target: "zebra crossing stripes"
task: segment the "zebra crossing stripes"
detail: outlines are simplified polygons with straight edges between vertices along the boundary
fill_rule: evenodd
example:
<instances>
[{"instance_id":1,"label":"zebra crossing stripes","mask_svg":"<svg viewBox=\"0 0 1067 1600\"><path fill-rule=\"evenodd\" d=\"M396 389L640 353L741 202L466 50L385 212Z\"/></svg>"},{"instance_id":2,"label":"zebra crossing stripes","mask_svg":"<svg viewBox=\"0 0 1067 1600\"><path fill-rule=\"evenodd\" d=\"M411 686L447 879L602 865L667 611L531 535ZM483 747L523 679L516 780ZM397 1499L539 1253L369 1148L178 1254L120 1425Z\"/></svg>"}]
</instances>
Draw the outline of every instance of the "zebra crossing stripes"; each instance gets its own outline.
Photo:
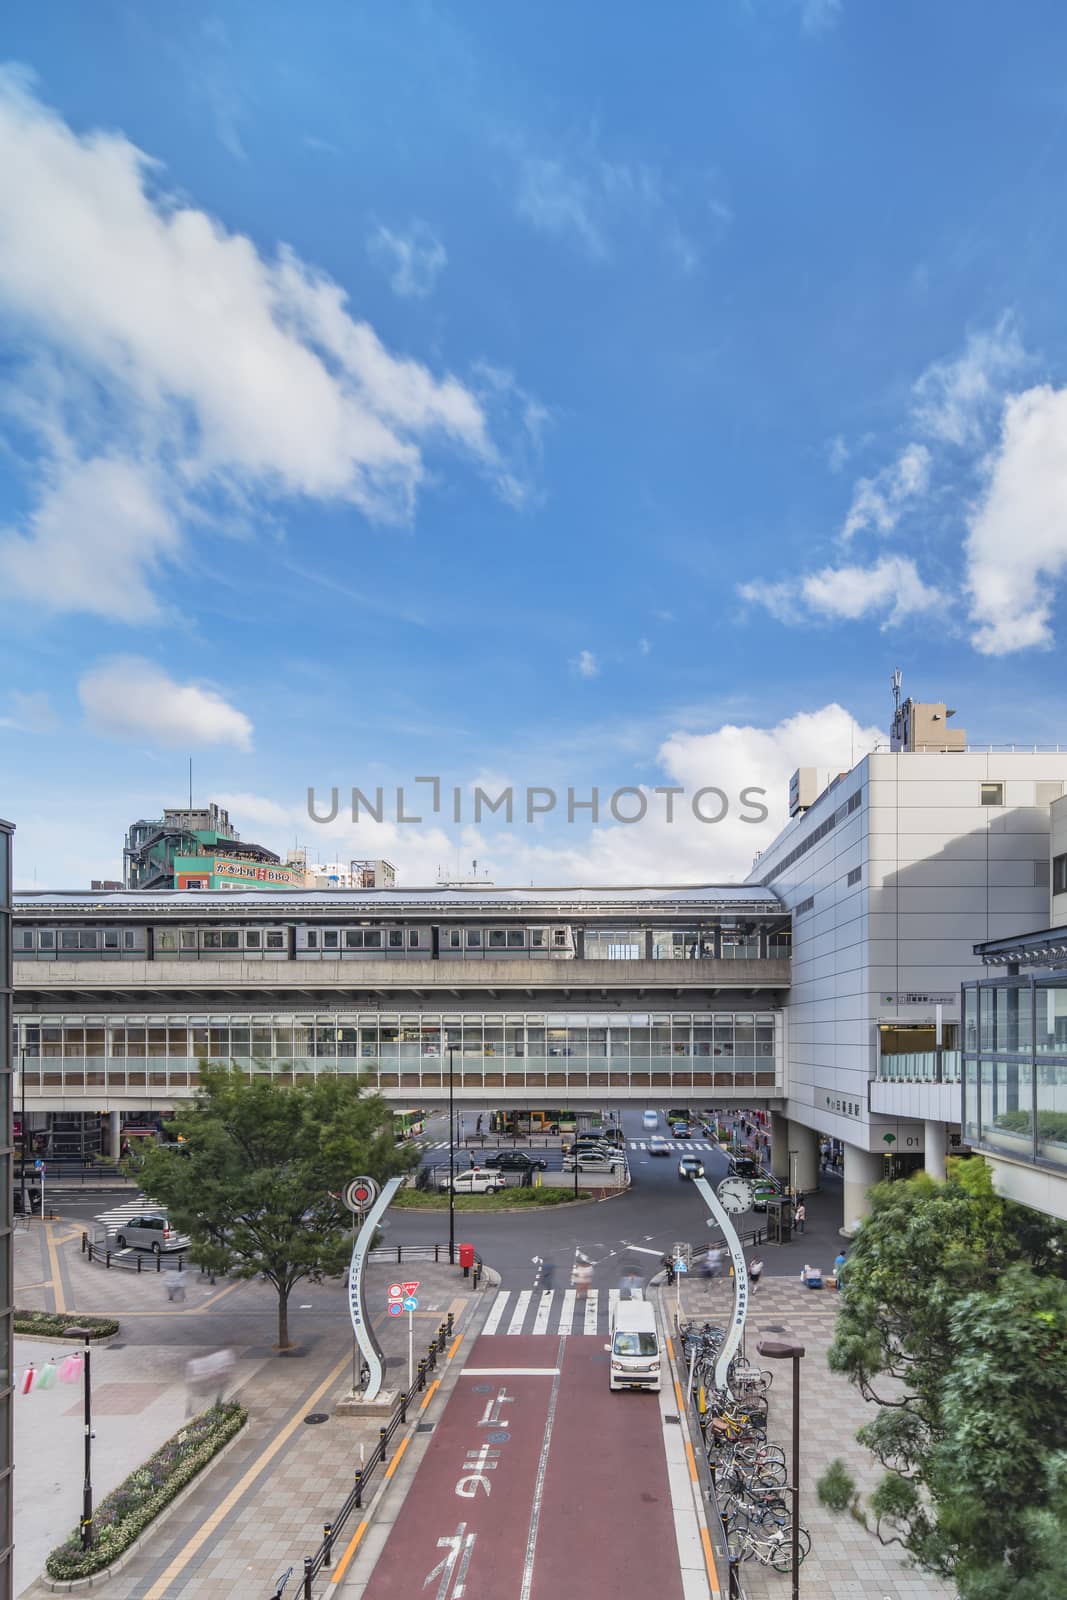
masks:
<instances>
[{"instance_id":1,"label":"zebra crossing stripes","mask_svg":"<svg viewBox=\"0 0 1067 1600\"><path fill-rule=\"evenodd\" d=\"M563 1291L544 1290L498 1291L482 1331L483 1335L504 1337L525 1334L549 1336L606 1336L619 1299L619 1289L601 1290L592 1287L584 1299L580 1299L573 1288Z\"/></svg>"},{"instance_id":2,"label":"zebra crossing stripes","mask_svg":"<svg viewBox=\"0 0 1067 1600\"><path fill-rule=\"evenodd\" d=\"M683 1153L690 1151L716 1151L720 1149L719 1144L687 1139L677 1141L664 1138L664 1142L671 1151ZM648 1141L643 1141L630 1140L629 1145L631 1150L648 1152Z\"/></svg>"}]
</instances>

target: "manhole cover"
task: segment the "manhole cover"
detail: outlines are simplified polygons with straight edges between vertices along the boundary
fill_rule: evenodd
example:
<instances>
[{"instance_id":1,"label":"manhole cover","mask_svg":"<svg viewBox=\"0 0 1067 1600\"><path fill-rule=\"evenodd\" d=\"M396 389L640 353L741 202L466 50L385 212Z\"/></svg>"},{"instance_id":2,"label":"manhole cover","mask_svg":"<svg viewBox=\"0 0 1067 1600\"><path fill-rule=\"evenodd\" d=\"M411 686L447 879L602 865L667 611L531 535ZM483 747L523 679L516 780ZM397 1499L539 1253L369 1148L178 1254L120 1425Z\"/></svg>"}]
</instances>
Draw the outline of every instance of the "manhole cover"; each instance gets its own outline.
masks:
<instances>
[{"instance_id":1,"label":"manhole cover","mask_svg":"<svg viewBox=\"0 0 1067 1600\"><path fill-rule=\"evenodd\" d=\"M780 1333L785 1332L787 1328L783 1325L762 1324L762 1332Z\"/></svg>"},{"instance_id":2,"label":"manhole cover","mask_svg":"<svg viewBox=\"0 0 1067 1600\"><path fill-rule=\"evenodd\" d=\"M665 1414L663 1419L665 1423L679 1424L680 1420L679 1416L675 1414Z\"/></svg>"},{"instance_id":3,"label":"manhole cover","mask_svg":"<svg viewBox=\"0 0 1067 1600\"><path fill-rule=\"evenodd\" d=\"M433 1430L435 1424L431 1422L421 1422L416 1425L415 1431L419 1433L427 1433Z\"/></svg>"},{"instance_id":4,"label":"manhole cover","mask_svg":"<svg viewBox=\"0 0 1067 1600\"><path fill-rule=\"evenodd\" d=\"M320 1424L328 1422L329 1418L329 1414L325 1413L310 1413L303 1419L306 1424Z\"/></svg>"}]
</instances>

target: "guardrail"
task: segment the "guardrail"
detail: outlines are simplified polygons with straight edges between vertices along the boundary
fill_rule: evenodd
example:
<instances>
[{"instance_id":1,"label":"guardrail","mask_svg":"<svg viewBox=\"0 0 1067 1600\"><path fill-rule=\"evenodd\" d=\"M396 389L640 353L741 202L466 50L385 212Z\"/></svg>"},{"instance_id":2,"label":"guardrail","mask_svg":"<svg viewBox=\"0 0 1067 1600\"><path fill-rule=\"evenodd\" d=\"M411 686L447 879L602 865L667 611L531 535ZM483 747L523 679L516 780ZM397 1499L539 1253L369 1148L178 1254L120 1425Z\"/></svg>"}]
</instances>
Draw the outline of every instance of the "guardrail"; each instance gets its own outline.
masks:
<instances>
[{"instance_id":1,"label":"guardrail","mask_svg":"<svg viewBox=\"0 0 1067 1600\"><path fill-rule=\"evenodd\" d=\"M397 1244L393 1245L378 1245L369 1253L368 1264L376 1260L395 1261L398 1266L408 1262L431 1261L435 1263L454 1264L449 1262L449 1247L447 1243L436 1243L432 1245ZM478 1288L484 1268L483 1259L475 1252L472 1283L474 1288Z\"/></svg>"},{"instance_id":2,"label":"guardrail","mask_svg":"<svg viewBox=\"0 0 1067 1600\"><path fill-rule=\"evenodd\" d=\"M362 1508L364 1495L376 1472L387 1464L389 1443L397 1430L406 1425L408 1409L425 1388L428 1375L436 1369L439 1356L444 1353L453 1333L453 1314L449 1313L445 1321L439 1327L436 1338L428 1345L426 1357L419 1361L417 1375L410 1388L400 1395L397 1406L387 1424L379 1429L379 1442L362 1468L355 1471L353 1488L332 1520L324 1523L323 1539L313 1556L304 1558L302 1594L303 1600L312 1600L312 1582L321 1570L331 1568L334 1543L354 1511ZM406 1247L410 1253L437 1247ZM276 1587L269 1600L277 1600L282 1590ZM408 1260L428 1259L417 1254L409 1253Z\"/></svg>"},{"instance_id":3,"label":"guardrail","mask_svg":"<svg viewBox=\"0 0 1067 1600\"><path fill-rule=\"evenodd\" d=\"M742 1249L760 1246L766 1242L766 1229L756 1227L747 1234L737 1234ZM723 1238L721 1231L716 1232L709 1229L710 1239L702 1240L698 1246L689 1245L691 1259L704 1254L709 1247L714 1248L718 1247L718 1241ZM673 1259L666 1254L663 1259L663 1268L665 1272L665 1280L668 1285L673 1285L676 1277ZM699 1272L686 1274L686 1276L702 1276Z\"/></svg>"},{"instance_id":4,"label":"guardrail","mask_svg":"<svg viewBox=\"0 0 1067 1600\"><path fill-rule=\"evenodd\" d=\"M141 1251L133 1251L131 1256L126 1256L127 1246L117 1252L112 1250L110 1244L102 1246L90 1239L84 1230L81 1236L81 1253L86 1256L90 1264L102 1261L106 1268L114 1267L137 1272L148 1271L162 1272L166 1260L168 1267L176 1260L178 1273L184 1271L184 1249L153 1254L150 1259L153 1264L147 1268L143 1267L144 1256Z\"/></svg>"}]
</instances>

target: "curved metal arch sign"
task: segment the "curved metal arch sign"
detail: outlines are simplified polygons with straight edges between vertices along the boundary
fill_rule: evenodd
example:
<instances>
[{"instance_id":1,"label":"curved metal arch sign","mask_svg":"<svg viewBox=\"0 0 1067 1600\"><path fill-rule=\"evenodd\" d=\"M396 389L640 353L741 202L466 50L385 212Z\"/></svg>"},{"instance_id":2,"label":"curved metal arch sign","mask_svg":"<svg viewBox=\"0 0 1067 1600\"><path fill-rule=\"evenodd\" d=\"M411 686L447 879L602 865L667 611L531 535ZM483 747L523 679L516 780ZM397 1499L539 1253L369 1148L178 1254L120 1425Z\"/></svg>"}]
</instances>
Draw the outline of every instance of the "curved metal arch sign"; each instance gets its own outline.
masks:
<instances>
[{"instance_id":1,"label":"curved metal arch sign","mask_svg":"<svg viewBox=\"0 0 1067 1600\"><path fill-rule=\"evenodd\" d=\"M388 1180L364 1219L354 1241L349 1274L348 1294L350 1317L357 1344L365 1360L369 1375L363 1392L366 1399L371 1400L377 1397L381 1389L384 1367L383 1357L364 1304L364 1281L366 1262L377 1226L395 1194L405 1181L402 1177L395 1177Z\"/></svg>"},{"instance_id":2,"label":"curved metal arch sign","mask_svg":"<svg viewBox=\"0 0 1067 1600\"><path fill-rule=\"evenodd\" d=\"M729 1366L741 1342L747 1313L748 1291L748 1275L742 1247L731 1220L706 1178L697 1178L691 1181L707 1203L715 1220L721 1229L730 1252L734 1272L734 1308L727 1335L717 1357L714 1375L716 1387L732 1395L728 1382Z\"/></svg>"}]
</instances>

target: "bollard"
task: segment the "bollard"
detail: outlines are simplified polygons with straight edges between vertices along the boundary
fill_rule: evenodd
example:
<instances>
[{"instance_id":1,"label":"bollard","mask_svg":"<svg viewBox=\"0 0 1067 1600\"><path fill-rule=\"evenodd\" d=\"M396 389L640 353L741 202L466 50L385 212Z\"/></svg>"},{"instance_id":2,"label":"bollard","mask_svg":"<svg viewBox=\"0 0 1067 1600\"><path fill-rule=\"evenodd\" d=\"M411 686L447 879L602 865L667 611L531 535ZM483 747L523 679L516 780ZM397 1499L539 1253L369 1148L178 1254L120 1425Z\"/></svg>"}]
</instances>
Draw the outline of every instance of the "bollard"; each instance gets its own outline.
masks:
<instances>
[{"instance_id":1,"label":"bollard","mask_svg":"<svg viewBox=\"0 0 1067 1600\"><path fill-rule=\"evenodd\" d=\"M450 1311L447 1315L446 1321L447 1331L447 1338L450 1343L451 1341L454 1329L454 1314Z\"/></svg>"},{"instance_id":2,"label":"bollard","mask_svg":"<svg viewBox=\"0 0 1067 1600\"><path fill-rule=\"evenodd\" d=\"M327 1568L331 1565L332 1546L333 1534L333 1526L332 1522L325 1522L323 1530L323 1541L324 1545L323 1566Z\"/></svg>"},{"instance_id":3,"label":"bollard","mask_svg":"<svg viewBox=\"0 0 1067 1600\"><path fill-rule=\"evenodd\" d=\"M402 1393L400 1401L400 1420L402 1424L406 1424L407 1416L408 1393L406 1391Z\"/></svg>"},{"instance_id":4,"label":"bollard","mask_svg":"<svg viewBox=\"0 0 1067 1600\"><path fill-rule=\"evenodd\" d=\"M363 1472L357 1468L354 1475L355 1480L354 1485L354 1506L357 1510L362 1508Z\"/></svg>"},{"instance_id":5,"label":"bollard","mask_svg":"<svg viewBox=\"0 0 1067 1600\"><path fill-rule=\"evenodd\" d=\"M160 1251L155 1254L156 1270L158 1274L162 1269L162 1252Z\"/></svg>"},{"instance_id":6,"label":"bollard","mask_svg":"<svg viewBox=\"0 0 1067 1600\"><path fill-rule=\"evenodd\" d=\"M136 1259L136 1270L139 1275L142 1270L142 1258L138 1252Z\"/></svg>"},{"instance_id":7,"label":"bollard","mask_svg":"<svg viewBox=\"0 0 1067 1600\"><path fill-rule=\"evenodd\" d=\"M304 1600L313 1600L312 1593L313 1564L310 1556L304 1559L304 1577L303 1590Z\"/></svg>"},{"instance_id":8,"label":"bollard","mask_svg":"<svg viewBox=\"0 0 1067 1600\"><path fill-rule=\"evenodd\" d=\"M434 1250L434 1258L435 1264L438 1264L440 1259L439 1254L439 1250L440 1248L439 1243L435 1243Z\"/></svg>"},{"instance_id":9,"label":"bollard","mask_svg":"<svg viewBox=\"0 0 1067 1600\"><path fill-rule=\"evenodd\" d=\"M383 1467L386 1463L388 1439L388 1429L384 1426L379 1429L379 1441L380 1457Z\"/></svg>"},{"instance_id":10,"label":"bollard","mask_svg":"<svg viewBox=\"0 0 1067 1600\"><path fill-rule=\"evenodd\" d=\"M107 1249L105 1255L105 1264L107 1268L110 1268L111 1262L111 1253L110 1249Z\"/></svg>"},{"instance_id":11,"label":"bollard","mask_svg":"<svg viewBox=\"0 0 1067 1600\"><path fill-rule=\"evenodd\" d=\"M421 1392L425 1387L426 1365L425 1360L420 1360L418 1364L417 1386Z\"/></svg>"},{"instance_id":12,"label":"bollard","mask_svg":"<svg viewBox=\"0 0 1067 1600\"><path fill-rule=\"evenodd\" d=\"M439 1351L443 1351L445 1347L446 1327L444 1323L439 1326L437 1338L437 1347Z\"/></svg>"},{"instance_id":13,"label":"bollard","mask_svg":"<svg viewBox=\"0 0 1067 1600\"><path fill-rule=\"evenodd\" d=\"M83 1230L81 1237L81 1250L82 1254L86 1254L89 1242L87 1233Z\"/></svg>"},{"instance_id":14,"label":"bollard","mask_svg":"<svg viewBox=\"0 0 1067 1600\"><path fill-rule=\"evenodd\" d=\"M180 1273L183 1271L183 1257L180 1252L177 1259L177 1269Z\"/></svg>"}]
</instances>

